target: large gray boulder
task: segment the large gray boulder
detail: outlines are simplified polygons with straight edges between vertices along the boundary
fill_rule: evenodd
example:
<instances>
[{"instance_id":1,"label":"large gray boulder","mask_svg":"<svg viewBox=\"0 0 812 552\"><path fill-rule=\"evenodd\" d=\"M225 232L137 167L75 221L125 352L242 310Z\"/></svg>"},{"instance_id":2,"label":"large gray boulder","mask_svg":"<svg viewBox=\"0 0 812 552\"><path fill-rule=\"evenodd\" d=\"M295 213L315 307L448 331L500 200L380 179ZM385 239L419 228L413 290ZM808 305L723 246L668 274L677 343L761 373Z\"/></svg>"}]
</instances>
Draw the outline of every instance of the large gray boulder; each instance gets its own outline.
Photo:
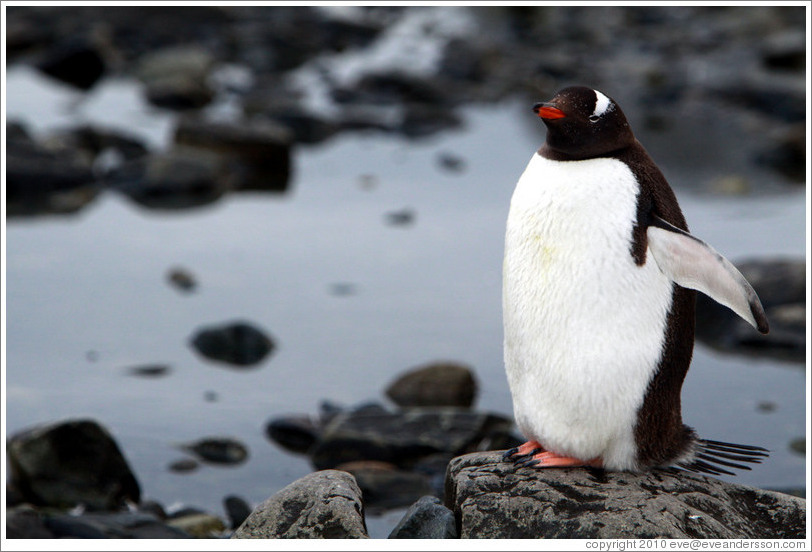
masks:
<instances>
[{"instance_id":1,"label":"large gray boulder","mask_svg":"<svg viewBox=\"0 0 812 552\"><path fill-rule=\"evenodd\" d=\"M446 481L446 505L455 512L461 538L773 538L805 538L805 499L683 472L675 473L656 471L640 474L581 469L550 469L516 468L512 463L502 461L502 452L472 453L455 459L449 464Z\"/></svg>"},{"instance_id":2,"label":"large gray boulder","mask_svg":"<svg viewBox=\"0 0 812 552\"><path fill-rule=\"evenodd\" d=\"M325 470L312 473L290 484L259 505L235 532L231 538L368 538L364 517L361 492L352 475L346 472L334 470Z\"/></svg>"}]
</instances>

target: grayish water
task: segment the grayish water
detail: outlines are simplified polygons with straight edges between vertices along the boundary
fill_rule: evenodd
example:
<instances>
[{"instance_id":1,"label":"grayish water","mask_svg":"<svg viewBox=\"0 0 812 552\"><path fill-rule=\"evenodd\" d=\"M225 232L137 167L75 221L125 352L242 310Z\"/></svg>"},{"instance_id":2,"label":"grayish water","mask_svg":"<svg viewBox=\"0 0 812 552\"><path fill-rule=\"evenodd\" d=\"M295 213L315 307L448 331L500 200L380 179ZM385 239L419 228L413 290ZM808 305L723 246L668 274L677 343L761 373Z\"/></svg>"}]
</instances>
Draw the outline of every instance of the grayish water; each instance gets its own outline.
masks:
<instances>
[{"instance_id":1,"label":"grayish water","mask_svg":"<svg viewBox=\"0 0 812 552\"><path fill-rule=\"evenodd\" d=\"M202 209L165 213L146 210L113 193L104 194L77 215L7 221L6 427L9 434L36 423L87 415L105 424L120 442L147 496L169 504L180 501L220 513L222 496L234 493L256 503L311 470L307 460L279 449L264 438L264 424L273 417L294 413L315 413L323 398L347 405L382 399L382 389L403 370L428 361L450 359L473 365L481 385L478 408L510 415L511 405L501 361L501 263L504 222L513 185L544 135L524 104L510 103L466 110L466 129L417 142L375 134L342 136L324 146L296 149L291 190L287 195L237 194ZM805 459L788 451L788 442L805 434L805 371L800 365L717 354L698 344L683 394L684 418L704 437L766 446L774 452L767 462L735 480L760 487L804 487ZM686 192L680 167L664 166L694 232L732 260L781 256L805 257L805 190L753 197L713 198ZM71 93L21 68L8 71L8 117L25 121L36 131L89 120L136 131L157 146L165 142L171 119L143 105L134 83L109 79L78 104ZM203 361L187 344L198 326L244 318L266 329L278 341L278 350L257 368L238 372ZM176 444L210 435L234 436L249 445L250 461L232 468L206 466L186 476L169 472L166 465L183 456ZM197 292L185 296L166 284L165 272L174 265L189 268L201 282ZM170 376L153 379L136 378L126 373L129 366L156 363L172 365ZM416 211L415 224L402 227L385 225L385 213L405 208ZM436 158L441 151L461 155L467 164L460 174L441 169ZM357 293L343 297L329 293L333 284L351 283ZM762 400L778 405L770 414L756 410ZM216 402L205 401L207 391L217 392Z\"/></svg>"}]
</instances>

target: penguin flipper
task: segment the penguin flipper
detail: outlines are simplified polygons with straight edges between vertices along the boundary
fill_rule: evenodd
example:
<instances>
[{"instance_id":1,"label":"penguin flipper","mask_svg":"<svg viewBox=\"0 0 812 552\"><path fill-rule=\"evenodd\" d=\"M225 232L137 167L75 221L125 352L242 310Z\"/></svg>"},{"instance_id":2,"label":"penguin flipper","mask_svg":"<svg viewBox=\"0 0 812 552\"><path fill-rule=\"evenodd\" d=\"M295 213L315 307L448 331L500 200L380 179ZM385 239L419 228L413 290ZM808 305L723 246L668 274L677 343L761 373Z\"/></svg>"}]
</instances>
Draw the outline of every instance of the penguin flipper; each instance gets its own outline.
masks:
<instances>
[{"instance_id":1,"label":"penguin flipper","mask_svg":"<svg viewBox=\"0 0 812 552\"><path fill-rule=\"evenodd\" d=\"M652 224L647 228L648 246L660 270L673 281L683 287L700 291L719 303L728 307L762 333L766 334L769 330L767 318L756 292L734 265L709 245L688 233L668 223L656 215L652 215Z\"/></svg>"}]
</instances>

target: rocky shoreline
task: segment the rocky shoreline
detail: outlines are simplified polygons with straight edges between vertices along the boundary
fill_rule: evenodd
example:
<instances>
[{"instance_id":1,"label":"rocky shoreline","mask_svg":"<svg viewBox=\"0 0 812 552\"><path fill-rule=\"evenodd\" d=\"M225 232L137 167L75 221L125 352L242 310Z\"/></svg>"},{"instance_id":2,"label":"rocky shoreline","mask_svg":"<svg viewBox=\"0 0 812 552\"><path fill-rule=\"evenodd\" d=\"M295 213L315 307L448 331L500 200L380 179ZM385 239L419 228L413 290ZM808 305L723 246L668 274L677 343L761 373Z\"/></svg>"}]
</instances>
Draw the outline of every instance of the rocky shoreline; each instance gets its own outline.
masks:
<instances>
[{"instance_id":1,"label":"rocky shoreline","mask_svg":"<svg viewBox=\"0 0 812 552\"><path fill-rule=\"evenodd\" d=\"M741 161L789 185L803 183L805 162L805 99L803 7L567 7L457 8L171 7L9 7L7 49L9 66L26 65L84 94L109 77L138 81L145 101L154 108L176 114L174 137L166 149L155 151L126 129L83 124L34 137L24 124L10 120L7 129L8 216L13 217L50 213L76 213L105 190L115 191L150 209L188 209L220 200L225 194L248 190L281 193L287 186L295 148L330 140L343 133L372 132L418 139L466 124L460 109L522 96L530 104L564 86L579 82L623 93L623 106L654 135L693 113L731 121L742 130ZM718 193L741 193L754 185L738 173L720 176L706 185ZM751 132L763 124L770 132Z\"/></svg>"},{"instance_id":2,"label":"rocky shoreline","mask_svg":"<svg viewBox=\"0 0 812 552\"><path fill-rule=\"evenodd\" d=\"M9 437L7 450L11 472L7 487L6 527L10 538L369 538L365 517L408 507L388 538L804 538L805 499L780 492L768 491L681 471L657 470L642 474L614 473L593 469L522 469L502 460L501 451L522 443L509 418L472 409L477 383L469 367L446 362L416 367L392 382L385 394L398 399L396 411L373 402L345 410L325 402L318 418L303 415L272 419L266 427L267 438L291 452L307 455L315 471L287 485L254 508L237 495L223 497L227 519L190 506L169 513L161 504L143 498L140 485L111 433L94 420L76 419L38 426ZM239 442L228 438L205 438L181 447L197 460L188 459L189 466L172 466L173 471L195 469L198 462L229 465L241 464L249 453ZM441 393L430 382L444 382Z\"/></svg>"},{"instance_id":3,"label":"rocky shoreline","mask_svg":"<svg viewBox=\"0 0 812 552\"><path fill-rule=\"evenodd\" d=\"M518 468L502 459L502 451L447 454L442 475L443 491L407 482L410 492L394 491L409 507L388 538L733 538L805 539L806 500L797 497L683 472L652 471L641 475L592 469L548 469ZM111 435L94 421L72 420L13 436L8 444L12 475L6 519L7 538L369 538L365 518L371 507L381 507L375 493L381 489L393 493L393 487L369 482L371 470L391 474L399 469L386 464L378 469L371 460L357 461L358 468L320 469L289 484L252 510L240 497L226 497L227 520L190 507L168 516L161 504L141 500L139 486ZM437 454L424 449L423 456Z\"/></svg>"}]
</instances>

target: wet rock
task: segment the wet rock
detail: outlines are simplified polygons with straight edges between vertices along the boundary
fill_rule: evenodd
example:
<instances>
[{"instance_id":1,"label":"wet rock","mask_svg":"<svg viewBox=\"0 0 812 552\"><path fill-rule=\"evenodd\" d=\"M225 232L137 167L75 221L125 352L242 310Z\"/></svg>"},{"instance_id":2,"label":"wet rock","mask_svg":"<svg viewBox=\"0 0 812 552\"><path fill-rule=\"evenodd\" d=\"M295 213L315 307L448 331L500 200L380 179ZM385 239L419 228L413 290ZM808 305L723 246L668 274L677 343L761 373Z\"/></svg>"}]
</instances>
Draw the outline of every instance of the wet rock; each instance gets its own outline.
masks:
<instances>
[{"instance_id":1,"label":"wet rock","mask_svg":"<svg viewBox=\"0 0 812 552\"><path fill-rule=\"evenodd\" d=\"M152 365L146 365L130 367L127 372L131 375L142 377L151 378L163 377L169 374L171 367L167 365L157 364Z\"/></svg>"},{"instance_id":2,"label":"wet rock","mask_svg":"<svg viewBox=\"0 0 812 552\"><path fill-rule=\"evenodd\" d=\"M45 524L56 538L113 538L164 539L189 538L189 534L166 524L152 515L138 512L101 512L97 513L87 513L77 516L65 514L49 515L45 517Z\"/></svg>"},{"instance_id":3,"label":"wet rock","mask_svg":"<svg viewBox=\"0 0 812 552\"><path fill-rule=\"evenodd\" d=\"M405 208L397 211L391 211L385 214L385 220L388 225L393 226L408 226L414 224L416 214L414 210L409 208Z\"/></svg>"},{"instance_id":4,"label":"wet rock","mask_svg":"<svg viewBox=\"0 0 812 552\"><path fill-rule=\"evenodd\" d=\"M790 450L796 454L805 455L806 453L806 440L803 436L795 439L790 442Z\"/></svg>"},{"instance_id":5,"label":"wet rock","mask_svg":"<svg viewBox=\"0 0 812 552\"><path fill-rule=\"evenodd\" d=\"M806 65L806 46L807 40L804 32L799 31L786 31L770 36L767 40L762 50L762 59L764 66L770 69L780 71L794 71L803 72Z\"/></svg>"},{"instance_id":6,"label":"wet rock","mask_svg":"<svg viewBox=\"0 0 812 552\"><path fill-rule=\"evenodd\" d=\"M21 125L7 126L6 161L6 177L7 211L8 216L32 215L43 213L69 213L77 211L91 202L97 195L99 188L90 166L89 160L78 151L52 151L31 140Z\"/></svg>"},{"instance_id":7,"label":"wet rock","mask_svg":"<svg viewBox=\"0 0 812 552\"><path fill-rule=\"evenodd\" d=\"M312 473L292 483L272 496L256 508L246 520L234 533L232 538L368 538L365 524L361 492L352 475L348 473L334 470L326 470Z\"/></svg>"},{"instance_id":8,"label":"wet rock","mask_svg":"<svg viewBox=\"0 0 812 552\"><path fill-rule=\"evenodd\" d=\"M167 523L168 526L181 531L195 538L214 538L220 536L226 529L225 525L221 519L210 514L200 513L170 519Z\"/></svg>"},{"instance_id":9,"label":"wet rock","mask_svg":"<svg viewBox=\"0 0 812 552\"><path fill-rule=\"evenodd\" d=\"M464 171L465 167L465 160L461 157L453 153L447 152L440 152L437 157L438 164L445 170L456 173Z\"/></svg>"},{"instance_id":10,"label":"wet rock","mask_svg":"<svg viewBox=\"0 0 812 552\"><path fill-rule=\"evenodd\" d=\"M444 104L446 96L442 89L437 86L432 80L409 74L398 70L366 74L359 79L352 88L336 88L333 92L333 98L340 103L353 103L383 105L412 103L423 104Z\"/></svg>"},{"instance_id":11,"label":"wet rock","mask_svg":"<svg viewBox=\"0 0 812 552\"><path fill-rule=\"evenodd\" d=\"M43 519L39 512L29 505L24 505L7 509L5 513L6 535L7 539L50 539L54 538L54 534L47 528Z\"/></svg>"},{"instance_id":12,"label":"wet rock","mask_svg":"<svg viewBox=\"0 0 812 552\"><path fill-rule=\"evenodd\" d=\"M126 502L138 502L140 498L140 486L114 439L106 429L94 421L80 419L39 426L16 434L8 440L7 451L11 480L27 501L33 504L60 507L71 507L81 504L90 509L114 509L124 506Z\"/></svg>"},{"instance_id":13,"label":"wet rock","mask_svg":"<svg viewBox=\"0 0 812 552\"><path fill-rule=\"evenodd\" d=\"M37 68L45 74L57 80L83 90L88 90L102 77L106 70L106 66L102 52L97 46L88 41L80 40L70 40L65 42L55 44L37 64Z\"/></svg>"},{"instance_id":14,"label":"wet rock","mask_svg":"<svg viewBox=\"0 0 812 552\"><path fill-rule=\"evenodd\" d=\"M268 121L250 120L234 122L212 122L200 118L184 117L175 131L175 142L180 145L204 149L217 153L228 170L231 180L231 189L283 191L287 189L291 165L291 134L286 127Z\"/></svg>"},{"instance_id":15,"label":"wet rock","mask_svg":"<svg viewBox=\"0 0 812 552\"><path fill-rule=\"evenodd\" d=\"M197 281L193 273L186 269L178 267L168 270L167 277L168 281L176 288L182 291L189 292L193 291L197 286Z\"/></svg>"},{"instance_id":16,"label":"wet rock","mask_svg":"<svg viewBox=\"0 0 812 552\"><path fill-rule=\"evenodd\" d=\"M248 450L246 446L240 442L231 438L214 437L202 439L189 444L183 445L184 450L191 452L198 456L201 460L214 464L227 465L234 465L243 463L248 457Z\"/></svg>"},{"instance_id":17,"label":"wet rock","mask_svg":"<svg viewBox=\"0 0 812 552\"><path fill-rule=\"evenodd\" d=\"M269 422L266 426L266 434L269 439L287 450L298 453L307 453L317 440L322 428L309 417L305 416L291 416L276 419Z\"/></svg>"},{"instance_id":18,"label":"wet rock","mask_svg":"<svg viewBox=\"0 0 812 552\"><path fill-rule=\"evenodd\" d=\"M779 172L789 179L799 183L804 183L807 157L806 142L806 129L804 124L796 124L789 127L767 146L762 149L755 157L756 162Z\"/></svg>"},{"instance_id":19,"label":"wet rock","mask_svg":"<svg viewBox=\"0 0 812 552\"><path fill-rule=\"evenodd\" d=\"M338 465L336 469L352 473L363 495L365 511L372 514L396 508L401 508L409 505L422 496L433 493L433 489L427 476L420 473L401 470L394 465L389 463L376 461L357 461Z\"/></svg>"},{"instance_id":20,"label":"wet rock","mask_svg":"<svg viewBox=\"0 0 812 552\"><path fill-rule=\"evenodd\" d=\"M175 473L189 473L195 471L199 468L199 463L193 459L187 458L176 460L169 464L168 469Z\"/></svg>"},{"instance_id":21,"label":"wet rock","mask_svg":"<svg viewBox=\"0 0 812 552\"><path fill-rule=\"evenodd\" d=\"M140 205L152 209L174 210L207 205L220 199L229 189L227 170L219 156L203 150L177 147L168 151L149 156L146 161L127 164L111 176L110 186Z\"/></svg>"},{"instance_id":22,"label":"wet rock","mask_svg":"<svg viewBox=\"0 0 812 552\"><path fill-rule=\"evenodd\" d=\"M139 138L121 130L93 125L82 125L58 132L48 137L47 142L50 147L66 150L74 150L84 152L90 159L95 161L98 156L104 152L114 152L123 160L130 160L139 159L147 155L148 150L144 142Z\"/></svg>"},{"instance_id":23,"label":"wet rock","mask_svg":"<svg viewBox=\"0 0 812 552\"><path fill-rule=\"evenodd\" d=\"M450 406L469 407L473 404L476 393L476 382L470 367L448 362L440 362L412 369L399 377L386 388L386 395L398 405L403 407L420 406Z\"/></svg>"},{"instance_id":24,"label":"wet rock","mask_svg":"<svg viewBox=\"0 0 812 552\"><path fill-rule=\"evenodd\" d=\"M334 296L341 297L346 297L354 295L357 293L357 287L355 284L348 282L338 282L329 285L329 293Z\"/></svg>"},{"instance_id":25,"label":"wet rock","mask_svg":"<svg viewBox=\"0 0 812 552\"><path fill-rule=\"evenodd\" d=\"M737 267L754 288L761 300L770 325L770 332L766 335L760 334L728 309L701 294L697 294L697 316L696 335L699 340L719 350L767 356L801 362L805 359L806 343L806 268L804 262L785 259L770 260L755 260L735 263Z\"/></svg>"},{"instance_id":26,"label":"wet rock","mask_svg":"<svg viewBox=\"0 0 812 552\"><path fill-rule=\"evenodd\" d=\"M200 108L211 102L214 97L214 92L208 84L207 78L214 65L214 59L205 49L195 46L182 46L165 48L145 55L140 61L137 73L140 79L145 85L145 94L148 101L155 106L179 110Z\"/></svg>"},{"instance_id":27,"label":"wet rock","mask_svg":"<svg viewBox=\"0 0 812 552\"><path fill-rule=\"evenodd\" d=\"M448 469L445 504L453 510L460 523L460 538L805 538L806 501L787 495L682 472L674 474L659 471L637 474L579 469L547 469L519 468L501 459L501 451L471 454L454 459Z\"/></svg>"},{"instance_id":28,"label":"wet rock","mask_svg":"<svg viewBox=\"0 0 812 552\"><path fill-rule=\"evenodd\" d=\"M180 76L170 78L166 78L150 84L145 91L146 101L158 107L174 110L185 110L198 109L206 106L214 99L215 93L204 83Z\"/></svg>"},{"instance_id":29,"label":"wet rock","mask_svg":"<svg viewBox=\"0 0 812 552\"><path fill-rule=\"evenodd\" d=\"M391 539L453 539L458 538L456 523L453 512L441 504L439 499L433 496L423 496L412 505L388 536Z\"/></svg>"},{"instance_id":30,"label":"wet rock","mask_svg":"<svg viewBox=\"0 0 812 552\"><path fill-rule=\"evenodd\" d=\"M195 350L206 358L233 366L245 367L257 365L271 353L275 346L273 341L265 332L246 322L232 322L220 325L205 327L198 330L193 337L191 343Z\"/></svg>"},{"instance_id":31,"label":"wet rock","mask_svg":"<svg viewBox=\"0 0 812 552\"><path fill-rule=\"evenodd\" d=\"M477 449L478 444L491 432L503 430L513 424L509 419L493 414L477 413L455 408L409 408L397 413L381 412L345 412L338 415L327 425L314 447L310 450L311 460L318 469L330 468L348 462L362 460L375 460L392 463L401 468L410 469L422 458L441 452L459 454Z\"/></svg>"},{"instance_id":32,"label":"wet rock","mask_svg":"<svg viewBox=\"0 0 812 552\"><path fill-rule=\"evenodd\" d=\"M223 502L225 510L229 520L229 527L232 529L237 529L248 517L251 513L252 509L246 501L240 497L232 495L225 497Z\"/></svg>"},{"instance_id":33,"label":"wet rock","mask_svg":"<svg viewBox=\"0 0 812 552\"><path fill-rule=\"evenodd\" d=\"M162 505L158 502L153 500L146 500L141 502L138 506L137 511L143 513L148 514L153 516L160 520L164 520L168 517L165 510Z\"/></svg>"},{"instance_id":34,"label":"wet rock","mask_svg":"<svg viewBox=\"0 0 812 552\"><path fill-rule=\"evenodd\" d=\"M462 119L451 107L412 103L404 105L404 112L402 120L397 130L406 136L412 138L420 138L432 135L436 133L461 127L463 123Z\"/></svg>"}]
</instances>

